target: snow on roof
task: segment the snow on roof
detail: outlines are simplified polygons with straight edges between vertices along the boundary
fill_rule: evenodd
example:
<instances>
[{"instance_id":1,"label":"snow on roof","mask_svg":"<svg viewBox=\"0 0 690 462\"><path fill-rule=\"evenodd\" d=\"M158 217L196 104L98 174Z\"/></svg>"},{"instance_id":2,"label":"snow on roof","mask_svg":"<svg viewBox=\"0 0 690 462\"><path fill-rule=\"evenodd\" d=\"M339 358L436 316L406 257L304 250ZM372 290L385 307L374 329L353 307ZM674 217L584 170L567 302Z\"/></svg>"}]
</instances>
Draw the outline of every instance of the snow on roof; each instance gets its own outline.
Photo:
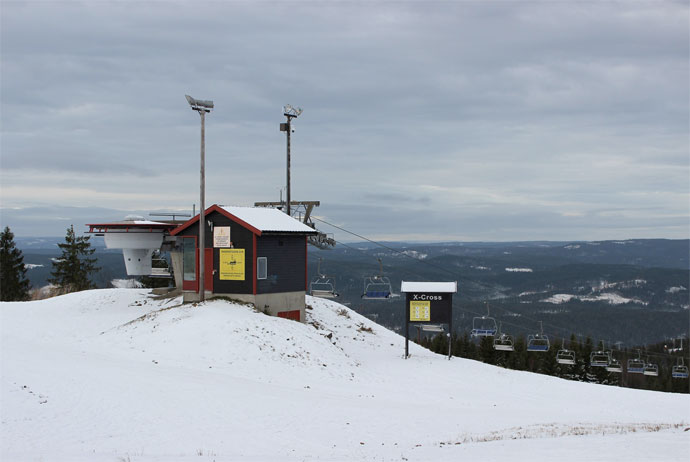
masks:
<instances>
[{"instance_id":1,"label":"snow on roof","mask_svg":"<svg viewBox=\"0 0 690 462\"><path fill-rule=\"evenodd\" d=\"M401 292L408 293L457 293L457 281L449 282L418 282L402 281L401 286Z\"/></svg>"},{"instance_id":2,"label":"snow on roof","mask_svg":"<svg viewBox=\"0 0 690 462\"><path fill-rule=\"evenodd\" d=\"M222 206L222 209L253 227L263 232L288 232L315 233L314 229L289 216L285 213L273 208L258 207Z\"/></svg>"},{"instance_id":3,"label":"snow on roof","mask_svg":"<svg viewBox=\"0 0 690 462\"><path fill-rule=\"evenodd\" d=\"M157 225L170 226L170 224L156 221L146 220L143 216L137 215L126 215L122 221L112 222L104 224L92 225L87 226L96 226L111 225L109 226L134 225L140 226Z\"/></svg>"},{"instance_id":4,"label":"snow on roof","mask_svg":"<svg viewBox=\"0 0 690 462\"><path fill-rule=\"evenodd\" d=\"M169 223L165 223L147 220L136 220L128 221L126 220L120 223L126 224L129 223L137 225L170 225Z\"/></svg>"},{"instance_id":5,"label":"snow on roof","mask_svg":"<svg viewBox=\"0 0 690 462\"><path fill-rule=\"evenodd\" d=\"M103 223L97 223L87 224L87 226L94 228L128 228L137 227L148 228L152 227L157 228L173 228L178 226L174 224L154 221L146 220L122 220L124 221L119 221Z\"/></svg>"}]
</instances>

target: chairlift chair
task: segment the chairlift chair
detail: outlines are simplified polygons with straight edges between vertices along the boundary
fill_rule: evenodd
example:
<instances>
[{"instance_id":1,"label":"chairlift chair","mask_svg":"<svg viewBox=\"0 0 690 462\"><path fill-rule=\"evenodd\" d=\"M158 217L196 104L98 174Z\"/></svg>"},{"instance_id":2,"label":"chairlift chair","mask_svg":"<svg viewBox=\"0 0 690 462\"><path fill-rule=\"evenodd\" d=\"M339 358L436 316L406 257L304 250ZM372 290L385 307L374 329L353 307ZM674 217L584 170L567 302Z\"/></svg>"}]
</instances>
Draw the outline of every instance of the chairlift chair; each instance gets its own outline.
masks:
<instances>
[{"instance_id":1,"label":"chairlift chair","mask_svg":"<svg viewBox=\"0 0 690 462\"><path fill-rule=\"evenodd\" d=\"M421 330L425 332L441 333L445 332L445 330L442 324L425 324L421 325Z\"/></svg>"},{"instance_id":2,"label":"chairlift chair","mask_svg":"<svg viewBox=\"0 0 690 462\"><path fill-rule=\"evenodd\" d=\"M608 350L607 352L609 356L609 364L606 366L606 370L611 373L622 373L623 370L621 362L617 359L614 356L613 350Z\"/></svg>"},{"instance_id":3,"label":"chairlift chair","mask_svg":"<svg viewBox=\"0 0 690 462\"><path fill-rule=\"evenodd\" d=\"M368 277L364 279L364 290L361 298L368 300L385 300L390 298L392 294L392 287L389 278L383 276L382 260L377 258L380 268L380 273L374 276Z\"/></svg>"},{"instance_id":4,"label":"chairlift chair","mask_svg":"<svg viewBox=\"0 0 690 462\"><path fill-rule=\"evenodd\" d=\"M645 366L646 365L645 361L641 359L639 349L638 351L638 357L634 358L628 359L627 364L627 371L630 373L640 374L644 374Z\"/></svg>"},{"instance_id":5,"label":"chairlift chair","mask_svg":"<svg viewBox=\"0 0 690 462\"><path fill-rule=\"evenodd\" d=\"M497 335L493 342L493 346L495 350L500 351L514 351L514 344L512 336L501 332L501 323L499 323L498 337Z\"/></svg>"},{"instance_id":6,"label":"chairlift chair","mask_svg":"<svg viewBox=\"0 0 690 462\"><path fill-rule=\"evenodd\" d=\"M622 373L622 367L621 362L614 358L612 358L610 363L606 368L607 371L613 373Z\"/></svg>"},{"instance_id":7,"label":"chairlift chair","mask_svg":"<svg viewBox=\"0 0 690 462\"><path fill-rule=\"evenodd\" d=\"M605 367L609 366L610 362L610 353L607 351L603 351L595 351L590 354L590 366L595 367Z\"/></svg>"},{"instance_id":8,"label":"chairlift chair","mask_svg":"<svg viewBox=\"0 0 690 462\"><path fill-rule=\"evenodd\" d=\"M658 376L658 365L656 364L651 363L647 362L648 363L644 366L643 373L644 375L649 376Z\"/></svg>"},{"instance_id":9,"label":"chairlift chair","mask_svg":"<svg viewBox=\"0 0 690 462\"><path fill-rule=\"evenodd\" d=\"M688 379L689 375L688 367L684 365L683 357L678 359L678 364L674 365L672 369L672 377L682 379Z\"/></svg>"},{"instance_id":10,"label":"chairlift chair","mask_svg":"<svg viewBox=\"0 0 690 462\"><path fill-rule=\"evenodd\" d=\"M497 332L497 325L495 319L489 316L489 306L487 302L487 315L473 318L473 327L471 331L471 337L480 337L495 336Z\"/></svg>"},{"instance_id":11,"label":"chairlift chair","mask_svg":"<svg viewBox=\"0 0 690 462\"><path fill-rule=\"evenodd\" d=\"M151 271L148 277L156 279L157 278L172 278L172 275L167 260L163 258L152 258L152 264Z\"/></svg>"},{"instance_id":12,"label":"chairlift chair","mask_svg":"<svg viewBox=\"0 0 690 462\"><path fill-rule=\"evenodd\" d=\"M617 373L622 373L622 365L611 353L609 365L605 367L608 372Z\"/></svg>"},{"instance_id":13,"label":"chairlift chair","mask_svg":"<svg viewBox=\"0 0 690 462\"><path fill-rule=\"evenodd\" d=\"M556 359L557 363L565 365L575 365L576 360L576 356L574 351L565 348L565 341L563 340L562 344L562 348L557 352Z\"/></svg>"},{"instance_id":14,"label":"chairlift chair","mask_svg":"<svg viewBox=\"0 0 690 462\"><path fill-rule=\"evenodd\" d=\"M528 335L528 340L526 350L536 352L545 352L549 350L550 346L549 339L547 335L543 334L543 328L541 320L540 323L540 333L532 335Z\"/></svg>"},{"instance_id":15,"label":"chairlift chair","mask_svg":"<svg viewBox=\"0 0 690 462\"><path fill-rule=\"evenodd\" d=\"M310 294L315 297L332 299L339 296L335 289L334 278L324 275L320 270L321 258L319 258L317 271L318 275L310 284Z\"/></svg>"}]
</instances>

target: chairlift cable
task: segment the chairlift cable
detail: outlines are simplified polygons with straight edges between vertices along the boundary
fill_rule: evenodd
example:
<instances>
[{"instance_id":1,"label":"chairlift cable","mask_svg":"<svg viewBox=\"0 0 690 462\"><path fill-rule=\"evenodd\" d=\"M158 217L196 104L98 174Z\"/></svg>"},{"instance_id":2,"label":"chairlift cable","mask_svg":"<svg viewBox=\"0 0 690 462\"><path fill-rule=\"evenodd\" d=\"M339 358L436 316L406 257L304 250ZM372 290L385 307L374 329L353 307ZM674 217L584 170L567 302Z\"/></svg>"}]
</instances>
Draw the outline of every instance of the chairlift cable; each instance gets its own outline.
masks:
<instances>
[{"instance_id":1,"label":"chairlift cable","mask_svg":"<svg viewBox=\"0 0 690 462\"><path fill-rule=\"evenodd\" d=\"M413 256L405 252L400 251L375 240L366 237L320 218L313 216L311 218L340 230L395 253L396 254L405 256L418 262L442 271L459 279L467 279L446 268ZM506 308L499 306L494 306L509 315L515 315L519 314L523 319L537 323L542 321L531 318L520 313L516 313ZM552 328L573 335L570 329L549 323L542 323ZM506 324L529 332L532 328L502 320ZM365 251L348 245L337 240L336 243L369 256ZM672 354L669 352L664 354L654 353L649 353L648 356L661 357L669 357L674 358ZM467 313L479 316L483 314L464 308L458 307L458 309ZM604 342L604 339L596 339L592 338L593 344L597 346ZM489 287L486 283L478 283L477 284L485 287ZM579 338L582 344L582 335L574 334Z\"/></svg>"},{"instance_id":2,"label":"chairlift cable","mask_svg":"<svg viewBox=\"0 0 690 462\"><path fill-rule=\"evenodd\" d=\"M456 274L446 268L426 261L385 245L377 241L371 239L319 218L312 216L312 218L333 227L393 252L415 260L415 261L445 272L455 277L460 277ZM508 325L518 328L527 332L532 331L529 327L513 323L508 321L503 321ZM348 245L340 241L336 241L337 244L342 245L350 249L355 250L365 255L371 256L362 250ZM461 311L478 316L482 316L482 314L465 308L458 307ZM521 317L532 322L538 323L539 321L520 314ZM507 314L517 314L507 309L501 307L497 307ZM561 328L547 323L549 325L565 332L573 333L565 328ZM487 287L489 286L483 283L477 283L483 286Z\"/></svg>"}]
</instances>

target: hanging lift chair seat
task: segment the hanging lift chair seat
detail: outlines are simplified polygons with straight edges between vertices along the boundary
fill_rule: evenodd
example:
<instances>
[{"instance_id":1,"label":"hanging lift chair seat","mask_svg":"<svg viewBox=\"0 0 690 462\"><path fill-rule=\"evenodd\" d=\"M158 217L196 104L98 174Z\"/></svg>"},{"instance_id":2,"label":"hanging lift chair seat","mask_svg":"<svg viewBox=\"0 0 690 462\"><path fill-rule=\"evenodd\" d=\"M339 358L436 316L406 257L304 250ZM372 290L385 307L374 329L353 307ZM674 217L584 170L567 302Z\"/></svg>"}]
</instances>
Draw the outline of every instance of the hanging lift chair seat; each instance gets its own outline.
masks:
<instances>
[{"instance_id":1,"label":"hanging lift chair seat","mask_svg":"<svg viewBox=\"0 0 690 462\"><path fill-rule=\"evenodd\" d=\"M528 341L526 349L527 351L540 352L544 352L548 351L550 347L550 343L548 338L544 335L533 335L528 336Z\"/></svg>"},{"instance_id":2,"label":"hanging lift chair seat","mask_svg":"<svg viewBox=\"0 0 690 462\"><path fill-rule=\"evenodd\" d=\"M618 360L612 359L610 364L606 367L607 372L617 373L621 373L622 371L622 366Z\"/></svg>"},{"instance_id":3,"label":"hanging lift chair seat","mask_svg":"<svg viewBox=\"0 0 690 462\"><path fill-rule=\"evenodd\" d=\"M558 364L569 365L575 365L576 362L575 357L575 352L571 350L563 349L557 352L556 360Z\"/></svg>"},{"instance_id":4,"label":"hanging lift chair seat","mask_svg":"<svg viewBox=\"0 0 690 462\"><path fill-rule=\"evenodd\" d=\"M687 366L681 365L677 365L672 367L672 377L675 378L686 379L689 377L688 368Z\"/></svg>"},{"instance_id":5,"label":"hanging lift chair seat","mask_svg":"<svg viewBox=\"0 0 690 462\"><path fill-rule=\"evenodd\" d=\"M362 296L362 298L367 299L386 299L390 297L391 293L390 291L366 291Z\"/></svg>"},{"instance_id":6,"label":"hanging lift chair seat","mask_svg":"<svg viewBox=\"0 0 690 462\"><path fill-rule=\"evenodd\" d=\"M643 374L647 376L658 376L658 366L655 364L648 364L644 367L643 372Z\"/></svg>"},{"instance_id":7,"label":"hanging lift chair seat","mask_svg":"<svg viewBox=\"0 0 690 462\"><path fill-rule=\"evenodd\" d=\"M339 294L333 291L334 290L318 289L312 289L311 291L311 295L315 297L321 298L325 298L330 299L339 297Z\"/></svg>"},{"instance_id":8,"label":"hanging lift chair seat","mask_svg":"<svg viewBox=\"0 0 690 462\"><path fill-rule=\"evenodd\" d=\"M494 349L498 351L510 351L510 352L514 351L514 345L511 337L507 335L503 334L495 339L493 345Z\"/></svg>"},{"instance_id":9,"label":"hanging lift chair seat","mask_svg":"<svg viewBox=\"0 0 690 462\"><path fill-rule=\"evenodd\" d=\"M630 359L629 361L628 359L627 369L628 373L643 374L644 372L645 366L644 362L634 359Z\"/></svg>"},{"instance_id":10,"label":"hanging lift chair seat","mask_svg":"<svg viewBox=\"0 0 690 462\"><path fill-rule=\"evenodd\" d=\"M489 336L495 336L497 331L497 329L490 329L492 328L484 329L479 328L475 329L471 329L471 336L475 337L484 336L488 337Z\"/></svg>"}]
</instances>

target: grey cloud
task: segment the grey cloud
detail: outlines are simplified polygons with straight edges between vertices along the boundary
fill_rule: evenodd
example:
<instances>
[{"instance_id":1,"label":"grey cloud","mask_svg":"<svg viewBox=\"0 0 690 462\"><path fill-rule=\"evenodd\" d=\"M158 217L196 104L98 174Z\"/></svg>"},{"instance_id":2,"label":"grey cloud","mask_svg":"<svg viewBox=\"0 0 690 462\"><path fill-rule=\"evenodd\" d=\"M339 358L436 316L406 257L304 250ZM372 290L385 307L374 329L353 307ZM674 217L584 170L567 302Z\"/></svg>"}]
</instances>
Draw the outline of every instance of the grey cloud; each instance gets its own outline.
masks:
<instances>
[{"instance_id":1,"label":"grey cloud","mask_svg":"<svg viewBox=\"0 0 690 462\"><path fill-rule=\"evenodd\" d=\"M322 210L335 211L375 234L392 233L387 225L410 213L428 216L438 230L470 236L506 234L506 238L547 238L569 228L595 236L598 228L623 233L643 226L633 219L610 222L592 212L604 205L640 214L649 206L668 211L669 218L658 223L659 236L688 236L672 217L688 216L688 202L678 198L688 194L688 5L679 2L609 3L546 2L483 4L460 2L404 3L194 3L61 3L57 5L30 2L2 5L2 186L15 186L26 171L55 172L54 188L70 183L116 196L126 189L129 194L118 207L138 209L187 205L198 197L199 117L187 107L183 94L214 100L217 108L207 119L207 201L248 205L255 200L276 199L285 177L285 136L278 131L283 103L305 107L293 139L293 197L322 200ZM559 215L557 203L580 212L581 221ZM466 189L448 193L419 191L419 185ZM26 205L21 198L3 195L3 205ZM355 201L364 201L367 212L355 213ZM515 213L515 196L528 202ZM103 205L87 197L82 206ZM513 226L501 221L507 213ZM369 207L379 201L385 208Z\"/></svg>"},{"instance_id":2,"label":"grey cloud","mask_svg":"<svg viewBox=\"0 0 690 462\"><path fill-rule=\"evenodd\" d=\"M391 203L396 203L400 204L412 202L413 203L427 204L431 202L430 198L426 196L411 196L395 193L364 193L362 196L365 201Z\"/></svg>"}]
</instances>

